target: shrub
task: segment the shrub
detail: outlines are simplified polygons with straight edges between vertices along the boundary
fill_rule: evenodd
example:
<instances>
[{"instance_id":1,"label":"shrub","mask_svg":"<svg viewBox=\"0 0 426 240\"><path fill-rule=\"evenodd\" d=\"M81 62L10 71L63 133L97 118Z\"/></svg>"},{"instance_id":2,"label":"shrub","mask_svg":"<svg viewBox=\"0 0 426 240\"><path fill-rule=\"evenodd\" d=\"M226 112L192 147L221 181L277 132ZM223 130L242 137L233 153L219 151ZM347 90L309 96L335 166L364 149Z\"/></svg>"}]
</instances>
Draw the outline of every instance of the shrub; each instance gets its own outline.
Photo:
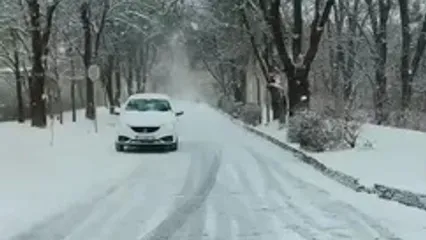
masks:
<instances>
[{"instance_id":1,"label":"shrub","mask_svg":"<svg viewBox=\"0 0 426 240\"><path fill-rule=\"evenodd\" d=\"M302 116L303 115L297 115L289 118L288 123L287 140L291 143L299 143L300 141L300 136L302 121L304 120Z\"/></svg>"},{"instance_id":2,"label":"shrub","mask_svg":"<svg viewBox=\"0 0 426 240\"><path fill-rule=\"evenodd\" d=\"M289 119L289 122L287 136L288 141L292 143L299 143L301 147L307 150L315 152L320 152L350 147L355 147L356 141L359 131L360 125L355 122L343 120L338 120L326 117L312 111L302 111Z\"/></svg>"},{"instance_id":3,"label":"shrub","mask_svg":"<svg viewBox=\"0 0 426 240\"><path fill-rule=\"evenodd\" d=\"M218 102L218 105L219 109L223 110L226 113L231 114L233 111L235 107L233 106L235 105L234 101L230 98L226 96L221 96Z\"/></svg>"},{"instance_id":4,"label":"shrub","mask_svg":"<svg viewBox=\"0 0 426 240\"><path fill-rule=\"evenodd\" d=\"M343 121L343 135L345 143L351 148L355 148L360 132L361 125L360 122L354 121Z\"/></svg>"},{"instance_id":5,"label":"shrub","mask_svg":"<svg viewBox=\"0 0 426 240\"><path fill-rule=\"evenodd\" d=\"M261 123L262 111L261 107L259 105L252 103L247 103L241 107L239 114L240 119L247 124L255 126L260 124Z\"/></svg>"},{"instance_id":6,"label":"shrub","mask_svg":"<svg viewBox=\"0 0 426 240\"><path fill-rule=\"evenodd\" d=\"M236 118L240 118L243 108L243 106L244 106L242 102L233 102L232 107L231 105L231 110L230 114L234 117Z\"/></svg>"},{"instance_id":7,"label":"shrub","mask_svg":"<svg viewBox=\"0 0 426 240\"><path fill-rule=\"evenodd\" d=\"M426 124L424 124L426 119L426 117L425 113L418 111L407 110L403 111L394 111L390 112L387 123L388 125L403 128L420 131L426 131Z\"/></svg>"}]
</instances>

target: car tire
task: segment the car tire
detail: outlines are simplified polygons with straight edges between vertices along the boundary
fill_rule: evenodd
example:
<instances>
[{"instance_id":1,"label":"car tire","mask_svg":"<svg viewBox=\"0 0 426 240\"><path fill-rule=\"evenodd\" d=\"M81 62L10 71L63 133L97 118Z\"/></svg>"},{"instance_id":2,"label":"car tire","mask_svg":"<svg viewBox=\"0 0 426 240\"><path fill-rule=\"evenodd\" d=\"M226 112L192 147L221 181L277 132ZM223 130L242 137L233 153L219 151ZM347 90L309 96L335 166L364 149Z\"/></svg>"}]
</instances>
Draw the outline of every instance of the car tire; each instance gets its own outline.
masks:
<instances>
[{"instance_id":1,"label":"car tire","mask_svg":"<svg viewBox=\"0 0 426 240\"><path fill-rule=\"evenodd\" d=\"M115 143L115 148L117 152L124 152L124 145L117 143Z\"/></svg>"}]
</instances>

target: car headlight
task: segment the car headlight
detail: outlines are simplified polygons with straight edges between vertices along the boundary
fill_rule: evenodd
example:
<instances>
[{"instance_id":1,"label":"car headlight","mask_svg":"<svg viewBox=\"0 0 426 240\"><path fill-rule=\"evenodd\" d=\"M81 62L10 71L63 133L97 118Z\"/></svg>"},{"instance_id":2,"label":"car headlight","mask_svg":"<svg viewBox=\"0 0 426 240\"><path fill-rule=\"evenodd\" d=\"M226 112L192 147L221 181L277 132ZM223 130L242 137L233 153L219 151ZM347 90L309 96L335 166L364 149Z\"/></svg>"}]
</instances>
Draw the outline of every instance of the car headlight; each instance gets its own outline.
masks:
<instances>
[{"instance_id":1,"label":"car headlight","mask_svg":"<svg viewBox=\"0 0 426 240\"><path fill-rule=\"evenodd\" d=\"M116 126L118 126L116 127L122 130L125 129L129 129L130 128L128 124L124 122L121 121L120 120Z\"/></svg>"},{"instance_id":2,"label":"car headlight","mask_svg":"<svg viewBox=\"0 0 426 240\"><path fill-rule=\"evenodd\" d=\"M168 123L161 125L162 130L163 129L167 129L170 130L174 128L174 124L171 122L172 123Z\"/></svg>"}]
</instances>

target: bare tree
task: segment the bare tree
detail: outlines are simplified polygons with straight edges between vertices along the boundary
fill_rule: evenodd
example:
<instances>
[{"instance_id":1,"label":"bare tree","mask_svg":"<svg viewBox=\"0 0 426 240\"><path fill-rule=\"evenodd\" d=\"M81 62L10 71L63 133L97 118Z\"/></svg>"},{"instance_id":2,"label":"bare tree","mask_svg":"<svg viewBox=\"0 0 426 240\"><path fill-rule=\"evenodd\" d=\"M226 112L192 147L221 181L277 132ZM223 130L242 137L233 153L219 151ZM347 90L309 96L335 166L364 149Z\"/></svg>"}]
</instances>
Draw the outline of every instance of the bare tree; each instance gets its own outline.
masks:
<instances>
[{"instance_id":1,"label":"bare tree","mask_svg":"<svg viewBox=\"0 0 426 240\"><path fill-rule=\"evenodd\" d=\"M18 39L19 37L17 31L11 28L10 33L12 38L13 46L13 61L14 71L16 82L16 89L17 105L18 121L19 123L23 123L25 119L25 115L24 102L22 89L23 87L23 79L24 81L21 71L21 62L19 49L18 44Z\"/></svg>"},{"instance_id":2,"label":"bare tree","mask_svg":"<svg viewBox=\"0 0 426 240\"><path fill-rule=\"evenodd\" d=\"M25 109L23 91L24 81L24 77L22 73L23 69L22 68L23 62L22 64L23 59L21 59L22 53L20 47L22 43L22 39L20 35L21 34L19 30L13 27L9 27L8 31L10 39L10 42L12 46L12 53L10 53L8 46L3 43L0 43L0 47L4 52L3 58L6 62L13 72L15 77L15 85L17 106L17 119L19 123L23 123L25 119Z\"/></svg>"},{"instance_id":3,"label":"bare tree","mask_svg":"<svg viewBox=\"0 0 426 240\"><path fill-rule=\"evenodd\" d=\"M44 92L46 72L46 68L44 59L46 59L49 52L48 47L52 27L53 15L60 1L60 0L51 1L47 7L45 21L42 20L42 15L39 0L26 0L28 6L31 30L32 61L32 69L30 78L31 106L31 125L37 127L46 127L47 123L46 116L46 96ZM42 27L42 22L46 23Z\"/></svg>"},{"instance_id":4,"label":"bare tree","mask_svg":"<svg viewBox=\"0 0 426 240\"><path fill-rule=\"evenodd\" d=\"M422 25L415 49L413 57L411 55L412 34L410 30L410 15L409 8L407 0L399 0L400 17L402 34L401 61L400 71L401 73L401 83L402 88L401 95L401 111L407 110L410 106L411 99L413 90L413 80L417 73L419 68L420 61L425 51L426 45L426 14L424 15L424 19Z\"/></svg>"},{"instance_id":5,"label":"bare tree","mask_svg":"<svg viewBox=\"0 0 426 240\"><path fill-rule=\"evenodd\" d=\"M102 4L103 8L100 18L99 23L96 23L93 17L92 9L89 1L85 1L82 3L80 8L81 20L83 26L84 38L84 53L83 60L85 68L86 80L86 118L94 120L96 111L95 112L94 84L93 80L89 78L88 73L88 68L93 64L93 59L97 59L101 42L102 31L103 31L105 24L106 16L110 7L109 0L103 0ZM95 31L95 36L92 35L92 30L94 29L94 25L96 26Z\"/></svg>"},{"instance_id":6,"label":"bare tree","mask_svg":"<svg viewBox=\"0 0 426 240\"><path fill-rule=\"evenodd\" d=\"M368 12L370 19L371 25L373 32L375 46L374 51L375 73L374 99L375 109L375 115L376 121L379 125L383 123L388 119L388 114L386 109L387 97L387 87L386 66L388 55L388 51L387 26L390 12L391 8L391 0L379 0L378 5L378 9L376 9L375 4L370 0L364 0L368 6Z\"/></svg>"},{"instance_id":7,"label":"bare tree","mask_svg":"<svg viewBox=\"0 0 426 240\"><path fill-rule=\"evenodd\" d=\"M352 80L355 67L355 59L357 54L355 45L358 34L357 31L358 18L360 11L360 7L361 1L359 0L350 1L346 0L338 0L338 4L335 5L334 10L335 25L337 38L335 40L336 44L335 53L330 53L337 55L330 58L333 60L333 66L334 64L338 67L331 70L339 73L334 73L338 85L341 81L343 84L342 92L344 102L347 103L352 100L350 96L353 96L353 86L354 84Z\"/></svg>"},{"instance_id":8,"label":"bare tree","mask_svg":"<svg viewBox=\"0 0 426 240\"><path fill-rule=\"evenodd\" d=\"M285 32L286 27L282 20L281 11L281 0L273 0L269 5L267 0L260 0L260 5L265 19L269 25L273 36L275 45L278 51L281 62L284 67L284 72L287 78L289 103L289 113L291 117L294 114L297 108L309 108L310 94L309 73L313 62L318 51L319 46L323 33L325 25L328 20L330 13L335 2L334 0L327 0L321 12L321 9L323 5L321 0L315 0L314 18L311 24L311 28L309 40L309 46L304 54L303 49L303 26L302 1L298 0L293 0L293 31L291 52L288 51L283 33L283 28Z\"/></svg>"}]
</instances>

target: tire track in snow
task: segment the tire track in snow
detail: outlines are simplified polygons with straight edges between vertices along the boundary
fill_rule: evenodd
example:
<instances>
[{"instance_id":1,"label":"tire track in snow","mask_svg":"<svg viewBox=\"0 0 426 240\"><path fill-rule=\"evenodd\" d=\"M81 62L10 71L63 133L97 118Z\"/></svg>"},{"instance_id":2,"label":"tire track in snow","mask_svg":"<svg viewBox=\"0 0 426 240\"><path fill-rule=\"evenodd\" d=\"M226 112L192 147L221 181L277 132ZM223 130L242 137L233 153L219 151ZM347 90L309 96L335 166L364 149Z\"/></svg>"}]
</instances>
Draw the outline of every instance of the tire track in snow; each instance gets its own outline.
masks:
<instances>
[{"instance_id":1,"label":"tire track in snow","mask_svg":"<svg viewBox=\"0 0 426 240\"><path fill-rule=\"evenodd\" d=\"M111 222L116 215L120 212L121 208L129 208L127 201L123 206L123 196L130 190L125 188L129 186L122 186L119 190L110 195L108 199L96 205L92 211L96 214L92 214L82 221L69 235L64 238L64 240L91 239L98 239L98 234L105 228L104 226Z\"/></svg>"},{"instance_id":2,"label":"tire track in snow","mask_svg":"<svg viewBox=\"0 0 426 240\"><path fill-rule=\"evenodd\" d=\"M30 240L63 239L74 231L77 227L95 211L95 206L101 203L125 185L125 183L130 181L138 177L145 170L143 164L140 164L133 172L116 184L108 188L106 191L94 198L89 202L76 204L62 212L53 216L50 218L36 225L27 231L10 238L10 240Z\"/></svg>"},{"instance_id":3,"label":"tire track in snow","mask_svg":"<svg viewBox=\"0 0 426 240\"><path fill-rule=\"evenodd\" d=\"M197 153L201 153L201 155L192 156L191 161L203 161L203 164L200 164L200 167L206 165L206 161L211 161L210 166L206 169L197 169L197 171L206 173L200 185L196 189L194 193L189 193L189 197L179 206L174 210L154 229L140 238L142 240L149 240L172 239L184 225L192 214L196 213L197 210L201 208L209 194L215 184L217 175L221 162L220 154L209 149L197 149ZM195 156L200 156L200 159L194 159ZM193 235L197 233L190 232L189 235Z\"/></svg>"},{"instance_id":4,"label":"tire track in snow","mask_svg":"<svg viewBox=\"0 0 426 240\"><path fill-rule=\"evenodd\" d=\"M332 200L327 192L320 188L304 181L296 177L282 167L280 163L267 158L252 150L247 148L256 160L260 168L264 169L265 175L271 182L276 187L276 191L281 195L283 199L289 207L287 210L291 210L295 216L299 217L305 224L304 226L292 227L296 230L300 227L304 229L301 232L307 233L306 229L314 229L321 232L330 234L333 239L351 239L352 235L356 234L358 238L365 239L390 239L394 240L399 239L387 229L381 226L375 221L352 206L343 202ZM321 212L322 216L333 222L345 223L345 225L338 227L325 227L316 221L311 217L304 213L303 208L312 207ZM303 207L299 207L292 202L291 197L286 193L285 186L291 189L292 195L298 194L303 201L307 199L311 201L304 201ZM312 234L303 237L307 239L318 239Z\"/></svg>"},{"instance_id":5,"label":"tire track in snow","mask_svg":"<svg viewBox=\"0 0 426 240\"><path fill-rule=\"evenodd\" d=\"M222 168L218 180L220 183L229 184L228 188L231 194L236 194L246 192L250 192L254 194L254 191L250 187L249 181L245 177L241 177L241 172L236 169L231 163L227 162L222 164Z\"/></svg>"},{"instance_id":6,"label":"tire track in snow","mask_svg":"<svg viewBox=\"0 0 426 240\"><path fill-rule=\"evenodd\" d=\"M214 240L218 239L218 229L219 223L217 213L215 209L210 205L205 206L206 212L206 219L205 224L203 227L205 231L204 230L203 236L199 236L199 238L191 238L195 240L200 240L204 236L205 238Z\"/></svg>"},{"instance_id":7,"label":"tire track in snow","mask_svg":"<svg viewBox=\"0 0 426 240\"><path fill-rule=\"evenodd\" d=\"M96 204L94 213L81 223L81 227L74 230L66 240L95 239L101 240L112 239L107 235L102 235L106 229L113 229L113 232L121 232L120 238L127 239L137 239L141 229L146 228L150 229L160 219L166 217L170 206L169 200L174 197L173 191L174 185L167 182L167 176L161 176L161 178L146 178L142 174L128 182L123 184L119 190L109 197L101 204ZM124 215L134 221L128 226L128 232L121 231L117 227L119 222L128 221L129 219L119 219L120 212L129 212ZM157 159L156 166L161 174L164 168L171 165L169 155L163 159ZM152 174L152 176L157 176L159 173ZM152 188L149 186L155 186L158 188ZM158 189L163 189L160 191L154 191Z\"/></svg>"},{"instance_id":8,"label":"tire track in snow","mask_svg":"<svg viewBox=\"0 0 426 240\"><path fill-rule=\"evenodd\" d=\"M243 239L268 239L272 240L281 239L284 228L276 228L275 219L271 218L271 214L266 211L264 195L265 189L265 181L261 180L260 171L253 169L247 169L247 164L251 164L246 159L251 156L244 149L238 147L232 148L230 152L224 151L222 162L222 168L218 175L218 180L206 203L213 205L218 215L218 231L217 238L212 239L234 240ZM239 153L238 158L234 158L236 151ZM240 179L245 178L245 181Z\"/></svg>"},{"instance_id":9,"label":"tire track in snow","mask_svg":"<svg viewBox=\"0 0 426 240\"><path fill-rule=\"evenodd\" d=\"M276 175L276 172L267 164L262 156L252 150L247 150L252 154L258 165L264 172L264 174L274 189L274 194L270 194L272 202L273 202L279 206L275 212L274 212L278 217L286 226L290 230L298 234L304 239L320 239L331 232L325 231L320 224L320 223L311 217L312 212L305 210L310 207L308 202L304 203L302 207L297 206L295 201L293 198L294 190L290 190L286 191L283 184ZM294 187L301 188L297 184L292 182L290 184L288 181L284 183ZM291 191L291 195L286 193ZM297 201L301 199L296 199ZM324 238L327 239L331 237Z\"/></svg>"},{"instance_id":10,"label":"tire track in snow","mask_svg":"<svg viewBox=\"0 0 426 240\"><path fill-rule=\"evenodd\" d=\"M221 197L216 198L211 198L205 203L211 206L210 210L216 212L215 217L217 219L211 219L212 223L214 221L216 222L211 224L207 220L206 223L204 239L213 240L233 240L236 238L232 238L232 230L230 226L232 220L228 214L228 212L225 207L229 203L229 199ZM210 226L214 224L215 228ZM216 229L214 233L210 232ZM216 183L215 187L218 185Z\"/></svg>"},{"instance_id":11,"label":"tire track in snow","mask_svg":"<svg viewBox=\"0 0 426 240\"><path fill-rule=\"evenodd\" d=\"M141 225L149 225L146 221L146 215L138 214L134 213L141 213L146 211L146 206L142 205L140 200L135 200L134 207L126 209L121 216L121 218L118 218L115 224L114 228L109 229L101 235L100 239L104 240L107 239L124 239L123 235L132 236L134 237L139 235L141 229ZM155 216L155 212L151 214Z\"/></svg>"},{"instance_id":12,"label":"tire track in snow","mask_svg":"<svg viewBox=\"0 0 426 240\"><path fill-rule=\"evenodd\" d=\"M254 214L253 210L249 208L248 204L239 197L243 194L229 194L229 192L226 185L220 184L215 185L215 191L217 191L217 195L215 197L209 198L208 202L215 206L216 211L222 213L219 214L217 219L218 223L218 238L213 239L227 239L232 240L236 239L245 238L242 236L258 235L257 226L259 224ZM236 226L237 232L233 231L232 226L233 222Z\"/></svg>"},{"instance_id":13,"label":"tire track in snow","mask_svg":"<svg viewBox=\"0 0 426 240\"><path fill-rule=\"evenodd\" d=\"M228 150L224 156L224 160L225 164L230 165L222 173L219 181L224 184L217 185L218 190L220 187L222 194L222 198L227 199L226 211L236 226L239 232L236 235L237 239L257 238L266 239L269 235L274 234L274 230L271 226L271 219L264 213L265 203L264 195L267 189L265 182L262 178L261 173L258 169L247 167L250 163L247 159L251 156L242 147L238 145L227 148ZM238 186L234 186L232 180L237 179ZM237 187L239 188L235 195L232 191Z\"/></svg>"},{"instance_id":14,"label":"tire track in snow","mask_svg":"<svg viewBox=\"0 0 426 240\"><path fill-rule=\"evenodd\" d=\"M127 177L123 179L91 202L76 205L69 208L62 213L36 226L30 230L11 239L12 240L58 240L62 239L77 240L83 240L87 239L94 240L98 239L102 240L111 239L137 239L142 228L154 228L157 223L159 215L164 218L168 215L169 202L178 194L174 193L175 185L174 175L157 177L152 178L148 175L158 176L157 170L160 171L166 168L182 169L187 165L183 165L178 161L174 161L173 155L179 157L179 153L174 153L165 155L154 155L155 165L148 165L154 168L149 172L145 161ZM157 186L162 191L156 191L148 190L149 186Z\"/></svg>"},{"instance_id":15,"label":"tire track in snow","mask_svg":"<svg viewBox=\"0 0 426 240\"><path fill-rule=\"evenodd\" d=\"M231 225L232 218L229 214L233 211L229 207L231 203L230 199L227 195L234 195L241 192L239 179L237 179L234 171L230 167L229 163L224 163L224 152L222 152L222 163L217 175L217 180L205 204L207 211L203 239L206 240L234 240ZM225 183L227 187L223 187Z\"/></svg>"},{"instance_id":16,"label":"tire track in snow","mask_svg":"<svg viewBox=\"0 0 426 240\"><path fill-rule=\"evenodd\" d=\"M218 214L217 219L218 231L217 238L209 238L207 239L230 240L238 240L241 233L240 227L241 221L241 214L247 214L250 212L245 203L240 201L237 196L241 196L243 194L254 192L250 187L251 187L248 181L240 176L237 168L233 165L225 151L224 150L222 168L218 175L218 181L214 188L211 196L207 202L213 205ZM252 223L253 219L246 215L246 218L250 218L250 222Z\"/></svg>"},{"instance_id":17,"label":"tire track in snow","mask_svg":"<svg viewBox=\"0 0 426 240\"><path fill-rule=\"evenodd\" d=\"M276 215L285 225L285 227L293 232L297 233L301 238L311 240L318 239L318 224L310 217L306 214L300 209L292 203L291 196L286 193L281 187L281 183L274 178L272 172L269 168L260 157L257 153L254 152L250 149L246 149L253 157L256 162L259 169L263 172L263 176L269 184L268 184L272 189L272 193L270 193L268 200L274 205L278 207L275 210L270 212Z\"/></svg>"},{"instance_id":18,"label":"tire track in snow","mask_svg":"<svg viewBox=\"0 0 426 240\"><path fill-rule=\"evenodd\" d=\"M372 235L379 235L380 238L396 240L401 238L396 237L392 232L379 224L372 218L358 210L354 207L344 202L330 199L330 195L324 190L293 175L282 167L282 165L274 161L270 161L273 166L274 171L276 171L276 175L281 176L286 176L286 179L282 179L282 182L288 182L287 178L291 178L292 182L296 182L299 187L305 191L299 193L306 197L310 194L309 199L313 199L312 203L316 208L320 210L330 218L334 218L347 223L350 226L355 226L359 233L368 232L372 233L368 237L372 238Z\"/></svg>"},{"instance_id":19,"label":"tire track in snow","mask_svg":"<svg viewBox=\"0 0 426 240\"><path fill-rule=\"evenodd\" d=\"M201 159L212 159L211 156L206 158L205 152L211 152L205 147L209 145L205 143L193 143L188 149L191 156L191 162L186 175L185 182L176 200L174 209L177 209L191 199L197 190L197 185L203 181L204 175L207 175L209 168L205 169L203 164L212 164L211 160L205 161ZM183 224L174 234L171 238L176 239L180 239L184 238L189 240L192 239L201 239L203 235L204 227L204 222L206 219L206 210L203 203L199 208L194 211Z\"/></svg>"}]
</instances>

